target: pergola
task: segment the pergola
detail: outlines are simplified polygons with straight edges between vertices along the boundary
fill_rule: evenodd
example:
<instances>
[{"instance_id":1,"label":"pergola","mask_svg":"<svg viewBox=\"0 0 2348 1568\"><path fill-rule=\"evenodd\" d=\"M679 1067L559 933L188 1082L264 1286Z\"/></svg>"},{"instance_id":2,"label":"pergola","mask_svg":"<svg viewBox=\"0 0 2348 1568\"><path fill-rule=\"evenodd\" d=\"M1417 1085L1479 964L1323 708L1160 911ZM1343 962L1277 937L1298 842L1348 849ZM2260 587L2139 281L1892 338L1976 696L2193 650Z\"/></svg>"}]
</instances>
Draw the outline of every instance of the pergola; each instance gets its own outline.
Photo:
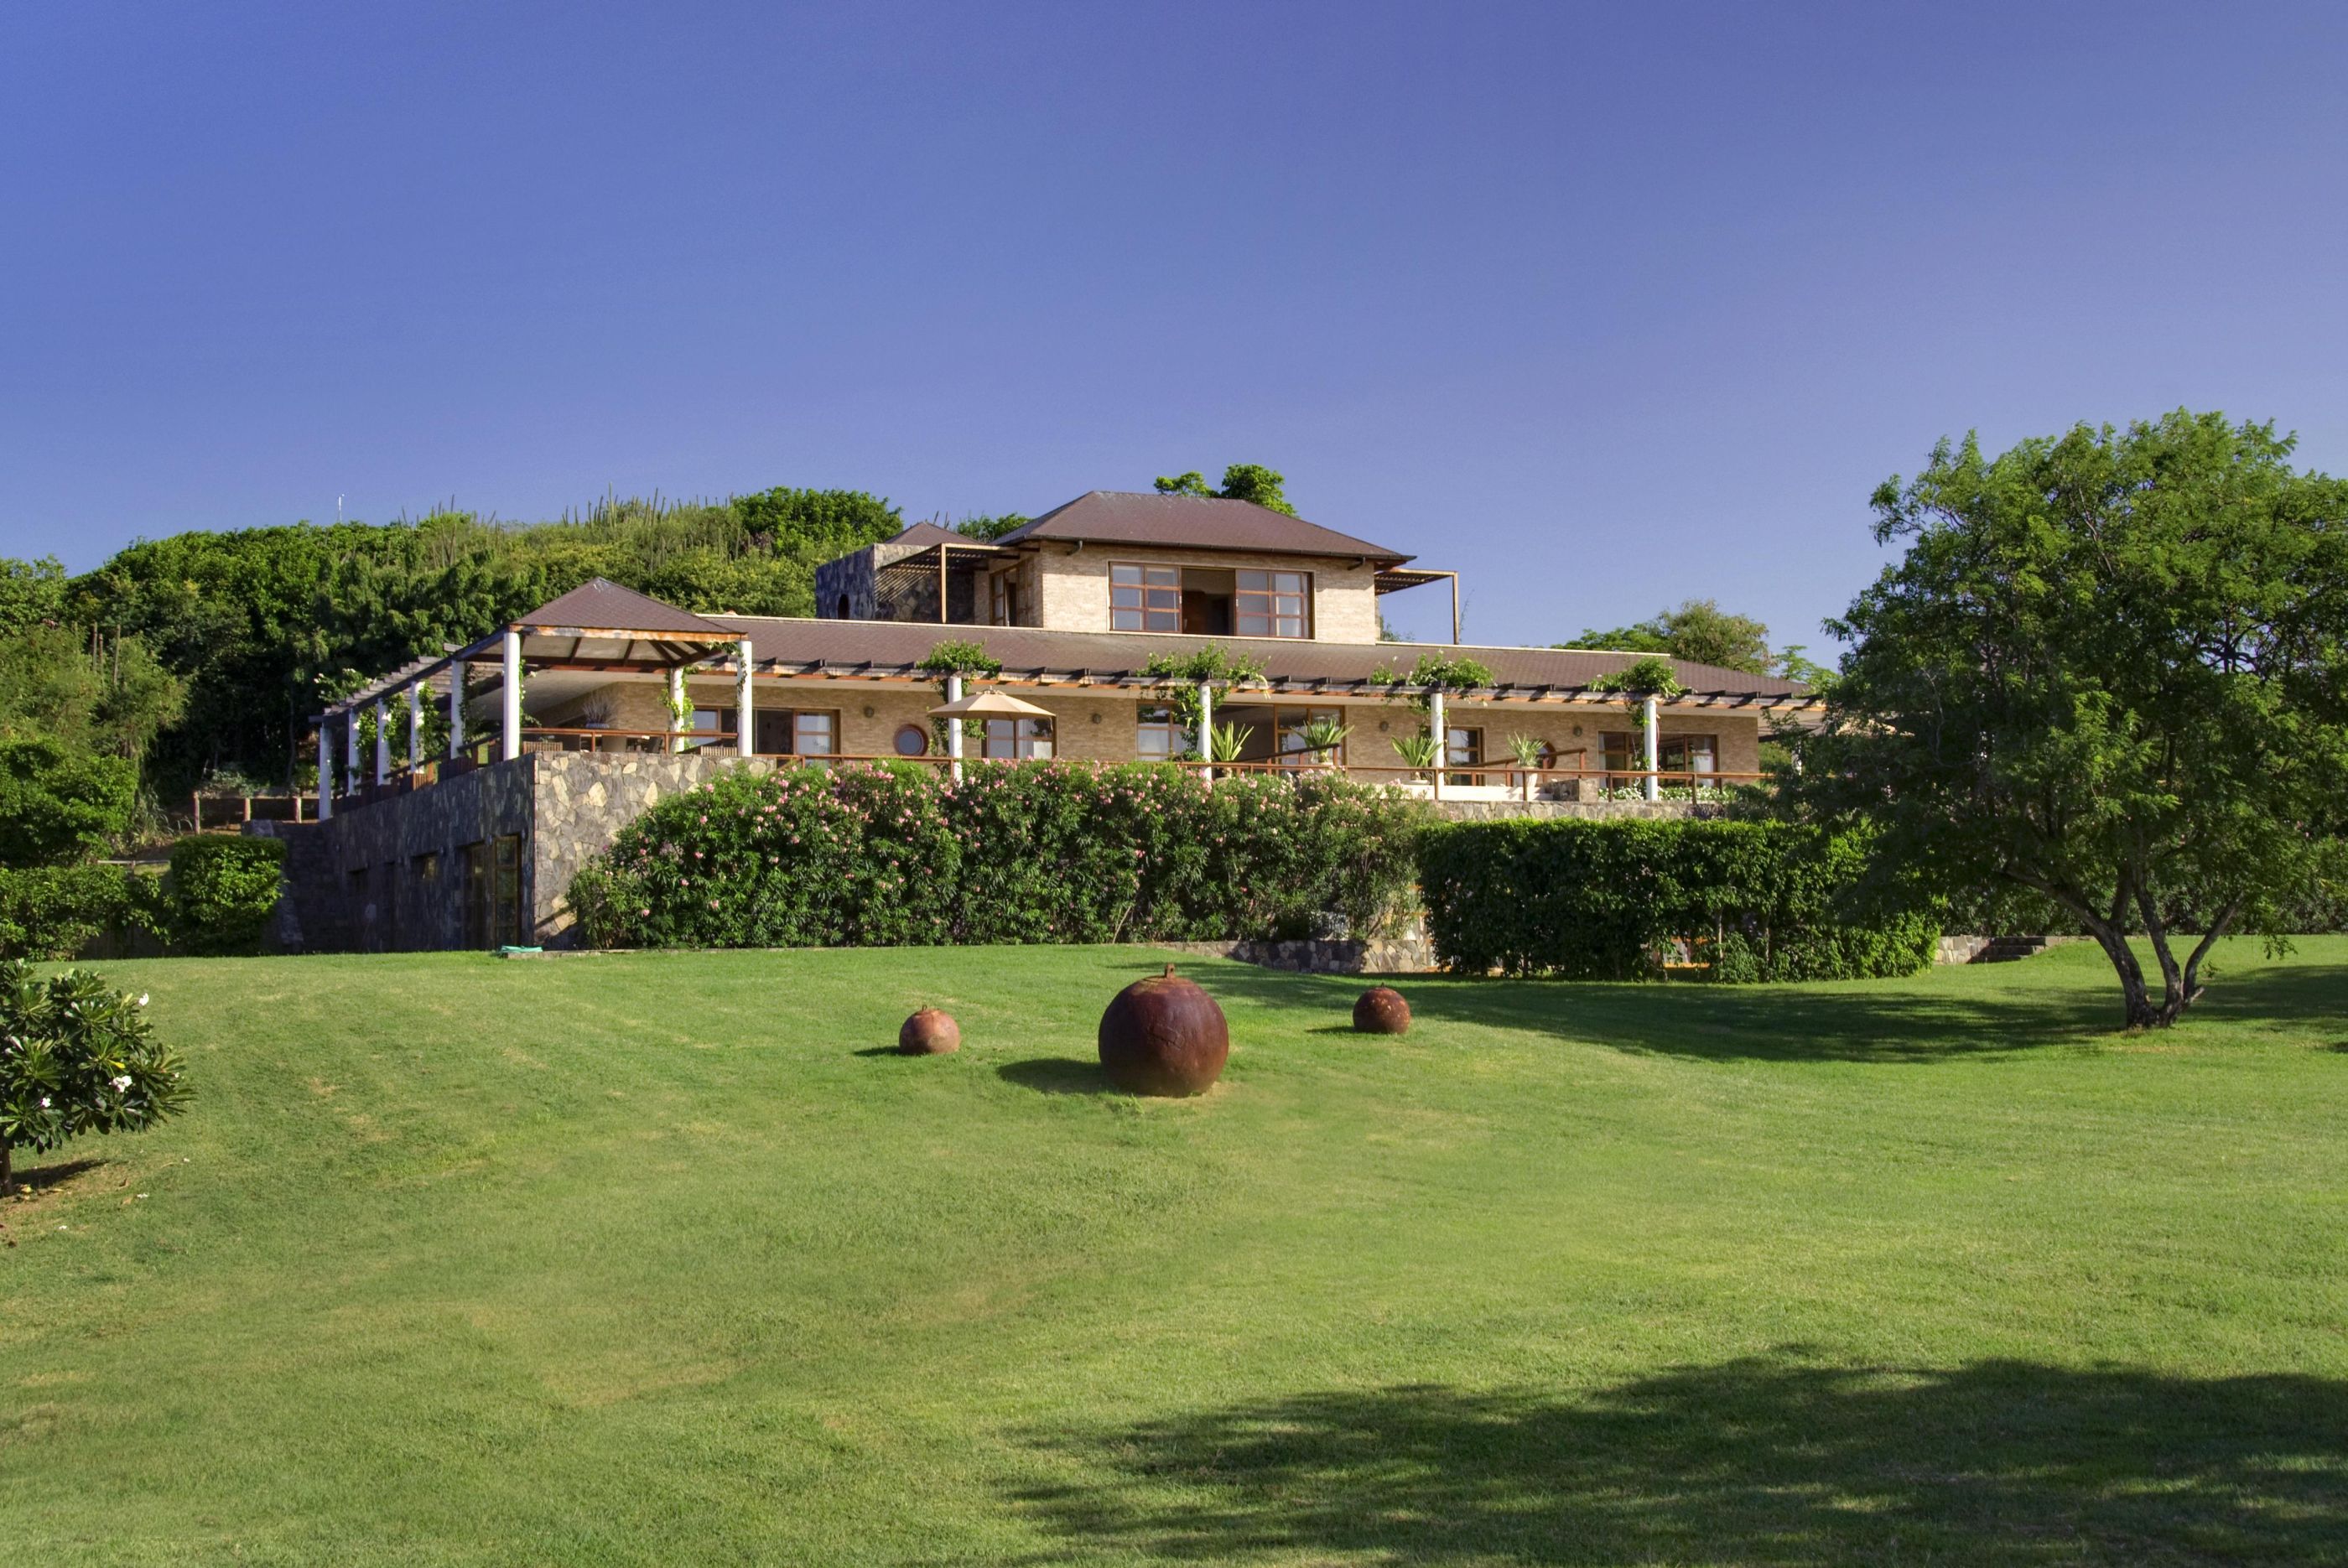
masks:
<instances>
[{"instance_id":1,"label":"pergola","mask_svg":"<svg viewBox=\"0 0 2348 1568\"><path fill-rule=\"evenodd\" d=\"M449 728L448 756L456 759L467 751L465 707L469 666L494 655L501 669L500 759L519 758L522 752L525 670L591 673L665 673L672 707L681 704L686 669L731 654L736 665L736 750L747 757L752 751L751 642L740 633L598 577L471 644L413 662L336 701L317 717L319 820L331 817L333 796L332 730L339 720L345 734L345 781L355 788L360 767L361 714L371 707L375 721L374 782L382 787L391 777L388 704L404 694L411 763L421 758L425 696L445 693Z\"/></svg>"}]
</instances>

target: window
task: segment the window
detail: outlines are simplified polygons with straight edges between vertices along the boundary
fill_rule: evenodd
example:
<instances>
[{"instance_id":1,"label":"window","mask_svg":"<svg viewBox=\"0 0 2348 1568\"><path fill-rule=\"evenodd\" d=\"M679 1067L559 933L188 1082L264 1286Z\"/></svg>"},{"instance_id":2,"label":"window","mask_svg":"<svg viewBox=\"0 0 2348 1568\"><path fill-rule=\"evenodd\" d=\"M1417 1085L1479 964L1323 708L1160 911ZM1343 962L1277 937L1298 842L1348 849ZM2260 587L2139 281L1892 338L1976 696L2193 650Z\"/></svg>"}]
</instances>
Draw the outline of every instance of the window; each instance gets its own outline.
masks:
<instances>
[{"instance_id":1,"label":"window","mask_svg":"<svg viewBox=\"0 0 2348 1568\"><path fill-rule=\"evenodd\" d=\"M1276 710L1279 759L1282 766L1294 767L1308 762L1319 763L1324 759L1323 755L1310 751L1303 732L1306 727L1316 722L1342 723L1342 711L1334 707L1299 709L1282 708ZM1325 760L1343 762L1343 742Z\"/></svg>"},{"instance_id":2,"label":"window","mask_svg":"<svg viewBox=\"0 0 2348 1568\"><path fill-rule=\"evenodd\" d=\"M1716 741L1713 735L1663 735L1659 738L1658 771L1667 774L1679 773L1708 774L1716 771ZM1644 773L1644 738L1641 733L1606 733L1602 738L1603 768L1610 773Z\"/></svg>"},{"instance_id":3,"label":"window","mask_svg":"<svg viewBox=\"0 0 2348 1568\"><path fill-rule=\"evenodd\" d=\"M1484 759L1484 731L1480 727L1446 727L1446 764L1456 769L1480 769ZM1449 782L1464 786L1483 783L1481 774L1457 773L1450 776Z\"/></svg>"},{"instance_id":4,"label":"window","mask_svg":"<svg viewBox=\"0 0 2348 1568\"><path fill-rule=\"evenodd\" d=\"M1018 718L1007 717L988 717L984 722L982 757L991 759L1049 759L1054 754L1054 721L1048 718Z\"/></svg>"},{"instance_id":5,"label":"window","mask_svg":"<svg viewBox=\"0 0 2348 1568\"><path fill-rule=\"evenodd\" d=\"M990 624L1006 626L1019 624L1019 585L1014 571L993 573L990 578Z\"/></svg>"},{"instance_id":6,"label":"window","mask_svg":"<svg viewBox=\"0 0 2348 1568\"><path fill-rule=\"evenodd\" d=\"M1303 572L1242 570L1236 573L1234 602L1236 634L1242 636L1301 638L1309 637L1310 574Z\"/></svg>"},{"instance_id":7,"label":"window","mask_svg":"<svg viewBox=\"0 0 2348 1568\"><path fill-rule=\"evenodd\" d=\"M694 735L684 743L688 748L700 748L716 743L722 736L730 738L735 727L735 711L731 708L695 707L693 711L690 728Z\"/></svg>"},{"instance_id":8,"label":"window","mask_svg":"<svg viewBox=\"0 0 2348 1568\"><path fill-rule=\"evenodd\" d=\"M829 756L837 754L837 715L829 711L795 711L792 716L792 753L802 756Z\"/></svg>"},{"instance_id":9,"label":"window","mask_svg":"<svg viewBox=\"0 0 2348 1568\"><path fill-rule=\"evenodd\" d=\"M1137 758L1146 761L1169 761L1183 758L1189 750L1189 731L1179 722L1171 708L1164 707L1139 708L1136 748Z\"/></svg>"},{"instance_id":10,"label":"window","mask_svg":"<svg viewBox=\"0 0 2348 1568\"><path fill-rule=\"evenodd\" d=\"M1180 571L1177 567L1111 563L1111 629L1124 631L1176 632L1181 631L1181 598Z\"/></svg>"},{"instance_id":11,"label":"window","mask_svg":"<svg viewBox=\"0 0 2348 1568\"><path fill-rule=\"evenodd\" d=\"M916 758L927 755L931 742L930 732L920 724L907 723L898 727L892 738L892 748L899 757Z\"/></svg>"}]
</instances>

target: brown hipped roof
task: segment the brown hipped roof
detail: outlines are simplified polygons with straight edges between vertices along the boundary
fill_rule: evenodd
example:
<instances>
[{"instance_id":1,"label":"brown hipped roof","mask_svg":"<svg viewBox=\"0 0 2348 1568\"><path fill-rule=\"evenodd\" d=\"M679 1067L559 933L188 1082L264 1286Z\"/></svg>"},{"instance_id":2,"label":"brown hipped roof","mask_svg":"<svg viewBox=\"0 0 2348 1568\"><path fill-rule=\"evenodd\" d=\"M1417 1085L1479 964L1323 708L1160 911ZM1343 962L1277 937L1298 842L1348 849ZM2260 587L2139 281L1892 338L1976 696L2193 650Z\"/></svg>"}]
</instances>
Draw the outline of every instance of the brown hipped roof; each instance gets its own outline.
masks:
<instances>
[{"instance_id":1,"label":"brown hipped roof","mask_svg":"<svg viewBox=\"0 0 2348 1568\"><path fill-rule=\"evenodd\" d=\"M1491 669L1496 686L1565 693L1588 690L1593 681L1648 656L1635 653L1406 644L1342 644L1319 641L1079 632L950 624L728 616L718 618L750 639L759 669L845 676L899 675L918 665L940 641L976 642L1003 665L1003 679L1017 681L1086 679L1111 683L1138 677L1153 655L1182 655L1210 645L1260 659L1269 679L1296 687L1379 686L1404 679L1422 655L1469 658ZM1798 683L1673 659L1676 677L1694 695L1756 701L1800 702L1808 695Z\"/></svg>"},{"instance_id":2,"label":"brown hipped roof","mask_svg":"<svg viewBox=\"0 0 2348 1568\"><path fill-rule=\"evenodd\" d=\"M523 629L613 631L673 634L690 638L724 639L736 634L708 620L602 578L598 577L517 618L513 624Z\"/></svg>"},{"instance_id":3,"label":"brown hipped roof","mask_svg":"<svg viewBox=\"0 0 2348 1568\"><path fill-rule=\"evenodd\" d=\"M1148 493L1095 490L1075 499L1001 538L1002 545L1052 541L1334 557L1359 557L1391 566L1413 557L1246 500Z\"/></svg>"}]
</instances>

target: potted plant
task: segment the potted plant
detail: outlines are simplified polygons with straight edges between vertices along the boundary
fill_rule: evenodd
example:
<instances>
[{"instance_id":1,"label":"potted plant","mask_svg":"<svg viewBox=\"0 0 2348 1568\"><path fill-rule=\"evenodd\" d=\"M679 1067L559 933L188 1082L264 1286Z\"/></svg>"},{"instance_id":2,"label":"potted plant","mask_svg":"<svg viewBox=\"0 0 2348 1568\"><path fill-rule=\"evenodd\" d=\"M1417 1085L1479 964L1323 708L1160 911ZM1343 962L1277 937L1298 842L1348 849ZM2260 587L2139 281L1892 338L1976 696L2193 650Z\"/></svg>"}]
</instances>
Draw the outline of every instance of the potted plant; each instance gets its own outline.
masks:
<instances>
[{"instance_id":1,"label":"potted plant","mask_svg":"<svg viewBox=\"0 0 2348 1568\"><path fill-rule=\"evenodd\" d=\"M1540 784L1539 774L1544 763L1548 750L1547 744L1534 737L1519 734L1510 736L1506 742L1509 755L1520 770L1525 800L1529 801L1535 798Z\"/></svg>"},{"instance_id":2,"label":"potted plant","mask_svg":"<svg viewBox=\"0 0 2348 1568\"><path fill-rule=\"evenodd\" d=\"M1336 760L1336 753L1351 733L1351 727L1331 717L1323 717L1310 720L1295 733L1302 746L1300 759L1313 766L1334 768Z\"/></svg>"},{"instance_id":3,"label":"potted plant","mask_svg":"<svg viewBox=\"0 0 2348 1568\"><path fill-rule=\"evenodd\" d=\"M1442 747L1438 739L1429 732L1393 738L1389 744L1419 779L1429 779L1441 759Z\"/></svg>"}]
</instances>

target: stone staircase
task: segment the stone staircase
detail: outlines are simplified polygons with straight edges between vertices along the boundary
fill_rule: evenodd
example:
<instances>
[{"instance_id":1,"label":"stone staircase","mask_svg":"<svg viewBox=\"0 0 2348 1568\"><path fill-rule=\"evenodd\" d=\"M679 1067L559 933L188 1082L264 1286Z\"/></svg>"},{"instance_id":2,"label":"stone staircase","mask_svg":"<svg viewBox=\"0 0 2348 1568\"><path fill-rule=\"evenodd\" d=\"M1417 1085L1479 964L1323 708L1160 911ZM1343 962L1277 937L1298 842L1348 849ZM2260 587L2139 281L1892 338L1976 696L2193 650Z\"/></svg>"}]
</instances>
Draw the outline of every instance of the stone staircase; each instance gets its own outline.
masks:
<instances>
[{"instance_id":1,"label":"stone staircase","mask_svg":"<svg viewBox=\"0 0 2348 1568\"><path fill-rule=\"evenodd\" d=\"M2010 935L1993 937L1969 961L1976 964L2013 962L2036 955L2053 945L2053 939L2044 935Z\"/></svg>"}]
</instances>

